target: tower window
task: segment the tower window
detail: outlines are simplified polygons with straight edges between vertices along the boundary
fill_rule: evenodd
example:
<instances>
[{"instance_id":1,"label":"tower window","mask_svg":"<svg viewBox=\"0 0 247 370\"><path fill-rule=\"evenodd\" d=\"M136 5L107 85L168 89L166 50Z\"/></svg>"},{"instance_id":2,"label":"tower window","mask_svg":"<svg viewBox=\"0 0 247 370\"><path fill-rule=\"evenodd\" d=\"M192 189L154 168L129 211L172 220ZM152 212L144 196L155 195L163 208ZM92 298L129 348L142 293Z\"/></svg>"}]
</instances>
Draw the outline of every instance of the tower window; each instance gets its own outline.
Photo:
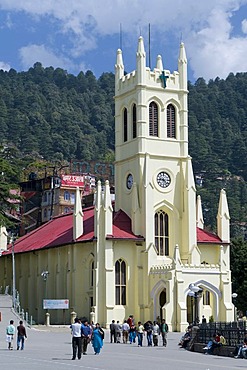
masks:
<instances>
[{"instance_id":1,"label":"tower window","mask_svg":"<svg viewBox=\"0 0 247 370\"><path fill-rule=\"evenodd\" d=\"M118 305L126 305L126 263L121 259L119 259L115 264L115 304Z\"/></svg>"},{"instance_id":2,"label":"tower window","mask_svg":"<svg viewBox=\"0 0 247 370\"><path fill-rule=\"evenodd\" d=\"M149 106L149 135L152 136L158 136L158 107L156 103L155 102L151 102Z\"/></svg>"},{"instance_id":3,"label":"tower window","mask_svg":"<svg viewBox=\"0 0 247 370\"><path fill-rule=\"evenodd\" d=\"M163 211L158 211L155 215L154 219L155 235L155 246L157 254L163 256L163 255L168 256L169 256L169 219L167 214Z\"/></svg>"},{"instance_id":4,"label":"tower window","mask_svg":"<svg viewBox=\"0 0 247 370\"><path fill-rule=\"evenodd\" d=\"M175 107L171 104L170 103L167 107L167 137L170 138L176 138L176 128L175 111Z\"/></svg>"},{"instance_id":5,"label":"tower window","mask_svg":"<svg viewBox=\"0 0 247 370\"><path fill-rule=\"evenodd\" d=\"M203 292L203 305L210 305L210 291L206 290Z\"/></svg>"},{"instance_id":6,"label":"tower window","mask_svg":"<svg viewBox=\"0 0 247 370\"><path fill-rule=\"evenodd\" d=\"M128 109L124 108L123 117L123 127L124 133L123 131L124 141L125 143L128 139L128 123L127 114L127 110Z\"/></svg>"},{"instance_id":7,"label":"tower window","mask_svg":"<svg viewBox=\"0 0 247 370\"><path fill-rule=\"evenodd\" d=\"M132 110L132 135L133 139L137 137L137 127L136 112L136 104L134 104Z\"/></svg>"}]
</instances>

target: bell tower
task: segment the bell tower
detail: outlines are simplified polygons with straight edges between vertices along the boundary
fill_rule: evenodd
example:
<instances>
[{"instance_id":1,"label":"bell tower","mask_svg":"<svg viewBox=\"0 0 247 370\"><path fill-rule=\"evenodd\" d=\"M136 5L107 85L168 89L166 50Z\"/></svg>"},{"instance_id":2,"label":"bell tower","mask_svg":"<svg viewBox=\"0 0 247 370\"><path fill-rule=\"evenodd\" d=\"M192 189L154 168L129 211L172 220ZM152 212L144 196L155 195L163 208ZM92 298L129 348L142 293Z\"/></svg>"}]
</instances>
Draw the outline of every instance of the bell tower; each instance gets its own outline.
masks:
<instances>
[{"instance_id":1,"label":"bell tower","mask_svg":"<svg viewBox=\"0 0 247 370\"><path fill-rule=\"evenodd\" d=\"M121 209L127 213L132 221L132 230L135 234L144 236L146 241L146 248L153 246L157 251L156 233L166 234L162 243L169 244L164 253L164 245L158 248L162 255L172 258L176 243L180 248L181 259L189 260L192 251L196 244L196 211L195 188L191 159L188 153L187 61L184 46L181 42L178 61L178 71L172 72L163 68L162 56L158 55L156 65L153 70L146 66L146 56L143 38L139 37L136 55L136 69L125 76L122 51L118 49L115 70L115 145L116 155L115 168L116 210ZM155 217L161 219L158 223ZM162 224L165 217L167 222Z\"/></svg>"}]
</instances>

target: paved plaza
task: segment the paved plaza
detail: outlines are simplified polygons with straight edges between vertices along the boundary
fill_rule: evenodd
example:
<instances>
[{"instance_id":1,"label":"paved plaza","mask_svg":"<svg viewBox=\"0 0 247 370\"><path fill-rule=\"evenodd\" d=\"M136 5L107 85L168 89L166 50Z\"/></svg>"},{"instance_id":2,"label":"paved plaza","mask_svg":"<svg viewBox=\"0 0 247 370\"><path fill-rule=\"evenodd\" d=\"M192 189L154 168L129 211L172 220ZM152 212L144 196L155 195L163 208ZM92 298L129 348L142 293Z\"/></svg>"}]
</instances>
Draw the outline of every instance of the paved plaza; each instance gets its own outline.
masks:
<instances>
[{"instance_id":1,"label":"paved plaza","mask_svg":"<svg viewBox=\"0 0 247 370\"><path fill-rule=\"evenodd\" d=\"M161 347L147 347L146 338L144 340L144 347L140 348L135 344L109 344L109 333L106 329L106 334L103 349L99 356L95 356L91 345L89 343L87 356L82 356L82 360L71 361L72 354L70 328L68 327L37 327L27 330L28 339L25 343L25 351L16 351L16 340L13 351L7 350L7 344L5 341L5 330L11 318L15 321L15 326L17 326L19 320L11 311L10 305L11 301L7 296L0 295L0 310L2 313L2 320L0 324L0 369L15 370L22 368L23 370L54 369L73 369L104 370L151 369L177 370L179 369L186 370L239 370L247 368L247 361L241 359L227 358L215 356L208 356L197 353L189 352L179 348L177 344L182 333L168 333L168 346L165 348Z\"/></svg>"}]
</instances>

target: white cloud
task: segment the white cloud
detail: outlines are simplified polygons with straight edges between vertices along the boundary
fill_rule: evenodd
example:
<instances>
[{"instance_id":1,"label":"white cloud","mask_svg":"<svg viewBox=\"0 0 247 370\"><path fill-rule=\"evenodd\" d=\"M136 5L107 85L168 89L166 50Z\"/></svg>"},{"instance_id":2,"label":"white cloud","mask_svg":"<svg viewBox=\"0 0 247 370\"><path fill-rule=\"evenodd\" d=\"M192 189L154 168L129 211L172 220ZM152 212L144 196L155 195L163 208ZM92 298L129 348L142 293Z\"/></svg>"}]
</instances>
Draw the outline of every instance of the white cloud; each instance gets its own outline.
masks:
<instances>
[{"instance_id":1,"label":"white cloud","mask_svg":"<svg viewBox=\"0 0 247 370\"><path fill-rule=\"evenodd\" d=\"M245 34L247 33L247 20L242 20L242 25L243 36L234 37L232 21L234 13L243 5L247 5L247 0L209 0L205 1L191 0L153 0L150 8L150 3L142 0L69 0L58 0L54 1L46 0L39 1L23 0L0 0L0 9L17 12L22 11L34 17L40 23L45 16L46 20L56 21L56 32L66 35L71 47L70 53L71 57L81 57L83 52L97 48L98 38L104 36L116 34L119 32L119 26L121 22L127 44L128 38L138 37L141 27L146 35L149 22L152 26L152 38L160 43L169 35L178 40L182 34L186 46L187 54L195 77L203 76L207 79L218 76L226 77L228 73L247 70L245 58L247 51L247 43ZM32 47L36 47L36 53L50 64L58 64L62 67L71 63L66 58L56 55L44 46L32 45L21 49L21 56L24 64L33 59Z\"/></svg>"},{"instance_id":2,"label":"white cloud","mask_svg":"<svg viewBox=\"0 0 247 370\"><path fill-rule=\"evenodd\" d=\"M241 24L242 26L242 32L245 34L247 34L247 19L244 19Z\"/></svg>"},{"instance_id":3,"label":"white cloud","mask_svg":"<svg viewBox=\"0 0 247 370\"><path fill-rule=\"evenodd\" d=\"M2 61L0 61L0 70L9 71L11 67L10 66L9 64Z\"/></svg>"},{"instance_id":4,"label":"white cloud","mask_svg":"<svg viewBox=\"0 0 247 370\"><path fill-rule=\"evenodd\" d=\"M56 55L52 50L50 50L43 45L38 45L33 44L20 48L19 53L19 54L23 67L26 69L32 66L33 66L33 64L37 62L41 62L44 67L50 67L48 66L59 67L65 69L70 69L74 67L72 62L68 59L62 56L61 57Z\"/></svg>"}]
</instances>

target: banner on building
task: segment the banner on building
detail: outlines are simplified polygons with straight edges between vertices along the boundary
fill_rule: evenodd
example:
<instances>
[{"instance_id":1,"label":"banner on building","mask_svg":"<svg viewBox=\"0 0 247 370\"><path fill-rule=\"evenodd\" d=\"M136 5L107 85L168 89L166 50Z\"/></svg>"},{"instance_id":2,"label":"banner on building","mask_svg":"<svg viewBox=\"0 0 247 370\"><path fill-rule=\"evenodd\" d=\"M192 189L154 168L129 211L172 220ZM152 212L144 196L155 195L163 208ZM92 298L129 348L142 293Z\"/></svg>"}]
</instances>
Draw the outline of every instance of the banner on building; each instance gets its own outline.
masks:
<instances>
[{"instance_id":1,"label":"banner on building","mask_svg":"<svg viewBox=\"0 0 247 370\"><path fill-rule=\"evenodd\" d=\"M43 302L43 309L69 309L69 300L67 299L61 299L59 300L55 299L44 299Z\"/></svg>"},{"instance_id":2,"label":"banner on building","mask_svg":"<svg viewBox=\"0 0 247 370\"><path fill-rule=\"evenodd\" d=\"M84 187L85 182L84 181L84 176L72 175L62 175L61 178L61 186L64 187L68 186L69 187Z\"/></svg>"}]
</instances>

